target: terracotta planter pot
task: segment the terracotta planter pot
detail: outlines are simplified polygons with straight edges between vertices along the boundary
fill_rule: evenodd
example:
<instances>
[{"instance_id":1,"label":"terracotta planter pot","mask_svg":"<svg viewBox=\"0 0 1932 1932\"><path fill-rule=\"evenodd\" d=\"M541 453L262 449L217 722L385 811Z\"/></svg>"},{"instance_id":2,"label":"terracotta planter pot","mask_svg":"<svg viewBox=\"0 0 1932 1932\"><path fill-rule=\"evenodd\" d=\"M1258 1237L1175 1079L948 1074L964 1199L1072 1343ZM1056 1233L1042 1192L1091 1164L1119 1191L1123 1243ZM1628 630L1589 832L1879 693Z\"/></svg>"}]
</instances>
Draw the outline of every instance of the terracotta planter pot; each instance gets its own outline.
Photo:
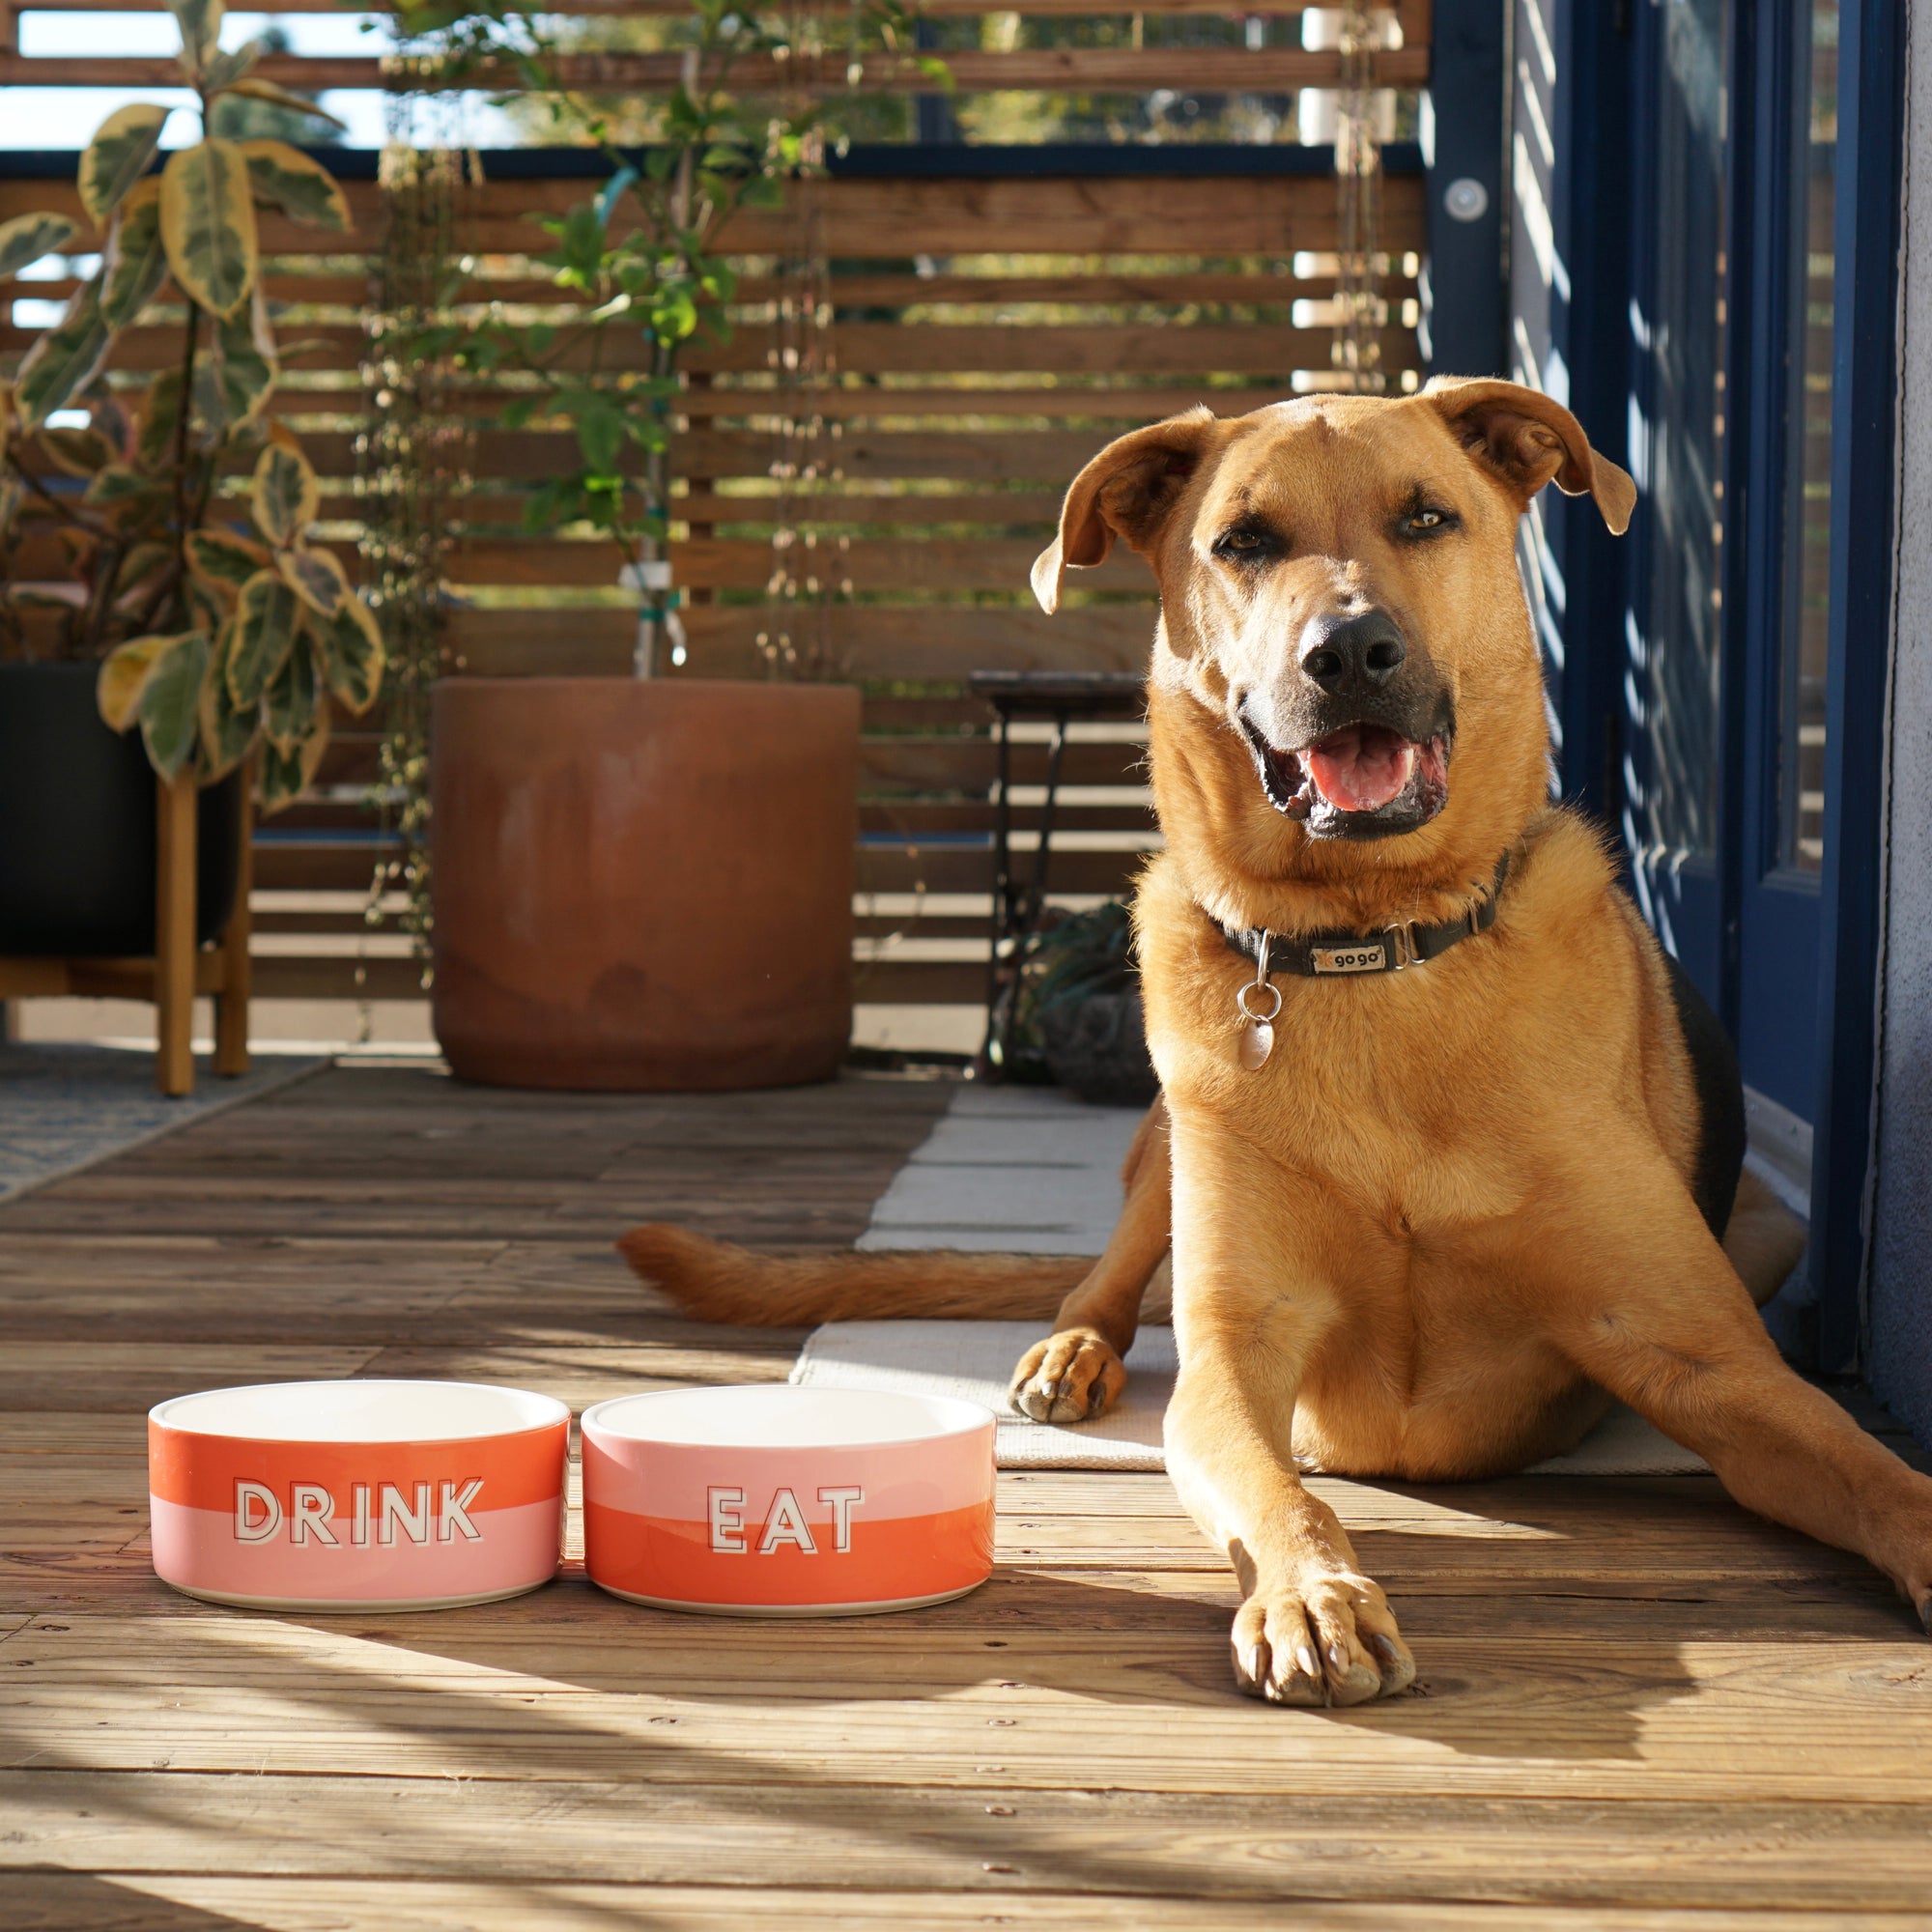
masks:
<instances>
[{"instance_id":1,"label":"terracotta planter pot","mask_svg":"<svg viewBox=\"0 0 1932 1932\"><path fill-rule=\"evenodd\" d=\"M693 680L457 679L438 684L431 720L436 1036L458 1077L497 1085L615 1091L728 1089L796 1084L833 1076L849 1043L859 694L852 687Z\"/></svg>"}]
</instances>

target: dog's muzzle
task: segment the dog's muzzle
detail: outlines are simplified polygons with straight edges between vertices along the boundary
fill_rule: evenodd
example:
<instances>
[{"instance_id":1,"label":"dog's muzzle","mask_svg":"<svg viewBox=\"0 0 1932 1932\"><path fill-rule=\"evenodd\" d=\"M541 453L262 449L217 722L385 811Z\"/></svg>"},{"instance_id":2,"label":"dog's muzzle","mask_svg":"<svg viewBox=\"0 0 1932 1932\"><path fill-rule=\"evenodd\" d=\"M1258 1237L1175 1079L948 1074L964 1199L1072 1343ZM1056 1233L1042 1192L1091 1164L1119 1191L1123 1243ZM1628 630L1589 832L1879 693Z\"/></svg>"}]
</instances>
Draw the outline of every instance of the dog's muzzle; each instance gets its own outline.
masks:
<instances>
[{"instance_id":1,"label":"dog's muzzle","mask_svg":"<svg viewBox=\"0 0 1932 1932\"><path fill-rule=\"evenodd\" d=\"M1311 837L1374 839L1413 831L1432 820L1446 805L1453 732L1446 723L1419 738L1410 738L1390 724L1365 720L1347 723L1291 750L1274 745L1243 706L1238 718L1266 797L1276 810L1302 823Z\"/></svg>"}]
</instances>

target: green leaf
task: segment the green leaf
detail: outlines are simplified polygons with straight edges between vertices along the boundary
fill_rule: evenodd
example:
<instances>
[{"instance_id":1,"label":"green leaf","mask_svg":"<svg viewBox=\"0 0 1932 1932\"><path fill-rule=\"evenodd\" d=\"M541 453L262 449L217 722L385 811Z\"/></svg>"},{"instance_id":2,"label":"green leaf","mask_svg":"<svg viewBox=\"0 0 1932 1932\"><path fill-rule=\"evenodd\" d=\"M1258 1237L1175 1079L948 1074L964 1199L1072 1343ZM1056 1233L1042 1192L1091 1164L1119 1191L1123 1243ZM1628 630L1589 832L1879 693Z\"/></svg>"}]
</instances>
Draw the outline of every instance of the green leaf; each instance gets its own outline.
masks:
<instances>
[{"instance_id":1,"label":"green leaf","mask_svg":"<svg viewBox=\"0 0 1932 1932\"><path fill-rule=\"evenodd\" d=\"M90 507L110 508L143 499L163 486L161 481L119 460L107 462L90 476L83 499Z\"/></svg>"},{"instance_id":2,"label":"green leaf","mask_svg":"<svg viewBox=\"0 0 1932 1932\"><path fill-rule=\"evenodd\" d=\"M77 184L82 206L97 222L103 221L145 173L157 149L160 134L171 109L149 103L134 103L115 111L101 124L80 160Z\"/></svg>"},{"instance_id":3,"label":"green leaf","mask_svg":"<svg viewBox=\"0 0 1932 1932\"><path fill-rule=\"evenodd\" d=\"M304 738L313 720L319 692L315 655L306 639L298 639L269 686L264 706L265 728L271 746L285 753L293 751Z\"/></svg>"},{"instance_id":4,"label":"green leaf","mask_svg":"<svg viewBox=\"0 0 1932 1932\"><path fill-rule=\"evenodd\" d=\"M256 215L245 162L236 143L213 137L194 147L175 152L162 172L160 201L161 231L170 266L179 285L196 303L222 319L234 315L246 300L256 274L258 256Z\"/></svg>"},{"instance_id":5,"label":"green leaf","mask_svg":"<svg viewBox=\"0 0 1932 1932\"><path fill-rule=\"evenodd\" d=\"M232 599L226 602L216 590L196 579L189 573L183 585L185 600L196 626L220 640L232 626Z\"/></svg>"},{"instance_id":6,"label":"green leaf","mask_svg":"<svg viewBox=\"0 0 1932 1932\"><path fill-rule=\"evenodd\" d=\"M575 426L578 442L586 468L600 473L610 473L616 469L624 430L623 418L619 411L605 402L579 414Z\"/></svg>"},{"instance_id":7,"label":"green leaf","mask_svg":"<svg viewBox=\"0 0 1932 1932\"><path fill-rule=\"evenodd\" d=\"M41 336L20 366L15 384L15 404L23 431L35 430L95 378L105 360L113 335L100 311L101 277L98 275L72 296L60 322Z\"/></svg>"},{"instance_id":8,"label":"green leaf","mask_svg":"<svg viewBox=\"0 0 1932 1932\"><path fill-rule=\"evenodd\" d=\"M255 469L251 496L253 513L258 526L276 546L292 545L316 519L320 503L319 483L314 470L293 439L274 438L263 452Z\"/></svg>"},{"instance_id":9,"label":"green leaf","mask_svg":"<svg viewBox=\"0 0 1932 1932\"><path fill-rule=\"evenodd\" d=\"M216 326L211 355L203 366L209 374L209 389L197 389L197 402L217 436L255 420L274 388L279 369L265 298L258 283L245 308Z\"/></svg>"},{"instance_id":10,"label":"green leaf","mask_svg":"<svg viewBox=\"0 0 1932 1932\"><path fill-rule=\"evenodd\" d=\"M301 607L299 601L276 571L259 571L241 589L236 616L237 634L226 670L233 701L244 707L259 703L294 646Z\"/></svg>"},{"instance_id":11,"label":"green leaf","mask_svg":"<svg viewBox=\"0 0 1932 1932\"><path fill-rule=\"evenodd\" d=\"M181 36L183 64L190 74L197 74L216 52L225 11L222 0L168 0L169 10L175 16Z\"/></svg>"},{"instance_id":12,"label":"green leaf","mask_svg":"<svg viewBox=\"0 0 1932 1932\"><path fill-rule=\"evenodd\" d=\"M572 476L553 478L538 489L526 503L523 522L526 531L533 533L553 528L558 524L569 521L578 511L582 493L580 478Z\"/></svg>"},{"instance_id":13,"label":"green leaf","mask_svg":"<svg viewBox=\"0 0 1932 1932\"><path fill-rule=\"evenodd\" d=\"M41 450L56 469L70 477L91 477L110 464L116 452L113 442L99 429L65 426L42 429L38 441Z\"/></svg>"},{"instance_id":14,"label":"green leaf","mask_svg":"<svg viewBox=\"0 0 1932 1932\"><path fill-rule=\"evenodd\" d=\"M130 325L158 293L167 275L167 254L161 239L158 184L142 183L124 204L109 235L103 265L102 316L112 329Z\"/></svg>"},{"instance_id":15,"label":"green leaf","mask_svg":"<svg viewBox=\"0 0 1932 1932\"><path fill-rule=\"evenodd\" d=\"M332 619L311 615L305 620L323 652L325 677L329 691L354 714L360 715L368 709L380 691L387 657L377 619L365 604L352 592Z\"/></svg>"},{"instance_id":16,"label":"green leaf","mask_svg":"<svg viewBox=\"0 0 1932 1932\"><path fill-rule=\"evenodd\" d=\"M284 579L312 612L326 618L334 617L351 592L343 569L334 556L327 552L297 546L277 553L277 562Z\"/></svg>"},{"instance_id":17,"label":"green leaf","mask_svg":"<svg viewBox=\"0 0 1932 1932\"><path fill-rule=\"evenodd\" d=\"M231 595L238 594L252 578L272 568L272 557L266 548L234 532L215 529L198 529L187 534L185 547L187 563L195 578Z\"/></svg>"},{"instance_id":18,"label":"green leaf","mask_svg":"<svg viewBox=\"0 0 1932 1932\"><path fill-rule=\"evenodd\" d=\"M270 81L256 77L248 77L230 84L226 92L311 116L340 131L347 131L346 124L302 95Z\"/></svg>"},{"instance_id":19,"label":"green leaf","mask_svg":"<svg viewBox=\"0 0 1932 1932\"><path fill-rule=\"evenodd\" d=\"M163 658L196 633L139 637L120 646L104 660L97 678L97 706L101 719L113 731L125 731L135 720L148 681Z\"/></svg>"},{"instance_id":20,"label":"green leaf","mask_svg":"<svg viewBox=\"0 0 1932 1932\"><path fill-rule=\"evenodd\" d=\"M133 524L172 508L173 492L163 481L125 464L110 464L93 475L83 497L89 507L108 512L124 524Z\"/></svg>"},{"instance_id":21,"label":"green leaf","mask_svg":"<svg viewBox=\"0 0 1932 1932\"><path fill-rule=\"evenodd\" d=\"M200 81L202 90L211 97L233 90L242 79L249 73L267 49L262 40L252 40L234 51L213 53L202 68Z\"/></svg>"},{"instance_id":22,"label":"green leaf","mask_svg":"<svg viewBox=\"0 0 1932 1932\"><path fill-rule=\"evenodd\" d=\"M64 251L79 233L79 225L64 215L41 213L19 215L0 224L0 279L11 279L22 269L49 254Z\"/></svg>"},{"instance_id":23,"label":"green leaf","mask_svg":"<svg viewBox=\"0 0 1932 1932\"><path fill-rule=\"evenodd\" d=\"M231 620L218 637L201 691L199 712L206 780L217 779L240 763L253 745L261 729L261 705L242 706L236 704L228 683L227 667L235 642L237 624Z\"/></svg>"},{"instance_id":24,"label":"green leaf","mask_svg":"<svg viewBox=\"0 0 1932 1932\"><path fill-rule=\"evenodd\" d=\"M180 369L173 368L162 371L151 382L136 440L136 458L148 469L158 470L170 465L179 424L182 387Z\"/></svg>"},{"instance_id":25,"label":"green leaf","mask_svg":"<svg viewBox=\"0 0 1932 1932\"><path fill-rule=\"evenodd\" d=\"M182 637L171 651L164 655L148 677L140 697L141 730L151 763L159 776L170 781L177 777L194 752L197 734L199 699L210 650L207 635L196 630Z\"/></svg>"},{"instance_id":26,"label":"green leaf","mask_svg":"<svg viewBox=\"0 0 1932 1932\"><path fill-rule=\"evenodd\" d=\"M284 141L258 139L240 142L255 196L278 209L292 220L338 233L348 232L353 222L347 199L333 176L322 165Z\"/></svg>"},{"instance_id":27,"label":"green leaf","mask_svg":"<svg viewBox=\"0 0 1932 1932\"><path fill-rule=\"evenodd\" d=\"M115 575L114 589L119 597L131 591L148 588L158 575L171 564L173 554L169 545L150 539L136 544L127 552Z\"/></svg>"},{"instance_id":28,"label":"green leaf","mask_svg":"<svg viewBox=\"0 0 1932 1932\"><path fill-rule=\"evenodd\" d=\"M270 744L263 748L261 791L264 815L270 815L296 800L306 790L320 765L328 741L329 727L327 701L318 701L308 734L292 753L286 753Z\"/></svg>"}]
</instances>

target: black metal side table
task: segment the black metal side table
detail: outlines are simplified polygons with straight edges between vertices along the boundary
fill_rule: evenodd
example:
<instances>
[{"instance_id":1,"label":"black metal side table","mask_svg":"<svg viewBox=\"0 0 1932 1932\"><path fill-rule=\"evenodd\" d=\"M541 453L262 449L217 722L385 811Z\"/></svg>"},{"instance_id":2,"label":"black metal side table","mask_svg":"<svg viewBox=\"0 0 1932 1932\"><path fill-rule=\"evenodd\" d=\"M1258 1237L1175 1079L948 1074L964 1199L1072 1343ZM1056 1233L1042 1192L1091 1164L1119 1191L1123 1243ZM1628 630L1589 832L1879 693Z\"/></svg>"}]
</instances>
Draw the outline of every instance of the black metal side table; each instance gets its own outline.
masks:
<instances>
[{"instance_id":1,"label":"black metal side table","mask_svg":"<svg viewBox=\"0 0 1932 1932\"><path fill-rule=\"evenodd\" d=\"M1018 980L1044 904L1058 791L1068 728L1073 722L1140 716L1145 704L1145 678L1136 672L977 671L969 675L969 686L996 714L998 757L994 800L993 886L987 986L987 1030L981 1060L990 1073L1009 1059L1015 1009ZM1011 724L1020 720L1049 722L1054 725L1032 877L1020 878L1011 852Z\"/></svg>"}]
</instances>

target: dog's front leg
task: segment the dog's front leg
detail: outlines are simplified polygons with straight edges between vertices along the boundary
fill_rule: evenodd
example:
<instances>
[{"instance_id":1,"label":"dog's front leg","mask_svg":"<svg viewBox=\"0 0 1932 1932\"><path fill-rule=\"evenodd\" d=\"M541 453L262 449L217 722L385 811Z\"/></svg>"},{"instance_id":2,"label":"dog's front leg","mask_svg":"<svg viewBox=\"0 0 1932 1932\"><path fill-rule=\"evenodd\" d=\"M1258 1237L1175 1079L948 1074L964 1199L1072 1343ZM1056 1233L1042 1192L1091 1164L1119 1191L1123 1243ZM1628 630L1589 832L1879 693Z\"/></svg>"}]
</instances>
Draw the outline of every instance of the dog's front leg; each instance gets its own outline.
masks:
<instances>
[{"instance_id":1,"label":"dog's front leg","mask_svg":"<svg viewBox=\"0 0 1932 1932\"><path fill-rule=\"evenodd\" d=\"M1525 1267L1523 1255L1498 1259L1521 1279L1541 1277L1560 1341L1581 1371L1707 1462L1738 1502L1767 1518L1862 1555L1891 1577L1932 1634L1932 1480L1916 1472L1853 1421L1832 1397L1799 1378L1779 1357L1742 1281L1704 1224L1683 1183L1659 1155L1599 1143L1591 1164L1546 1190L1565 1223L1558 1237L1541 1243L1545 1268Z\"/></svg>"},{"instance_id":2,"label":"dog's front leg","mask_svg":"<svg viewBox=\"0 0 1932 1932\"><path fill-rule=\"evenodd\" d=\"M1380 1588L1361 1572L1350 1539L1333 1511L1303 1485L1292 1452L1293 1410L1307 1363L1337 1317L1337 1297L1320 1264L1322 1214L1288 1216L1280 1211L1281 1178L1251 1152L1221 1143L1208 1163L1190 1163L1178 1151L1175 1175L1175 1314L1180 1372L1165 1426L1167 1467L1182 1502L1204 1533L1229 1552L1245 1597L1232 1630L1236 1683L1250 1694L1292 1705L1354 1704L1405 1689L1415 1667Z\"/></svg>"},{"instance_id":3,"label":"dog's front leg","mask_svg":"<svg viewBox=\"0 0 1932 1932\"><path fill-rule=\"evenodd\" d=\"M1039 1422L1075 1422L1104 1413L1118 1399L1126 1382L1125 1356L1138 1330L1145 1293L1168 1251L1171 1231L1169 1122L1164 1103L1157 1098L1136 1132L1122 1170L1123 1208L1101 1258L1061 1304L1051 1336L1029 1349L1014 1372L1008 1397L1014 1408Z\"/></svg>"}]
</instances>

